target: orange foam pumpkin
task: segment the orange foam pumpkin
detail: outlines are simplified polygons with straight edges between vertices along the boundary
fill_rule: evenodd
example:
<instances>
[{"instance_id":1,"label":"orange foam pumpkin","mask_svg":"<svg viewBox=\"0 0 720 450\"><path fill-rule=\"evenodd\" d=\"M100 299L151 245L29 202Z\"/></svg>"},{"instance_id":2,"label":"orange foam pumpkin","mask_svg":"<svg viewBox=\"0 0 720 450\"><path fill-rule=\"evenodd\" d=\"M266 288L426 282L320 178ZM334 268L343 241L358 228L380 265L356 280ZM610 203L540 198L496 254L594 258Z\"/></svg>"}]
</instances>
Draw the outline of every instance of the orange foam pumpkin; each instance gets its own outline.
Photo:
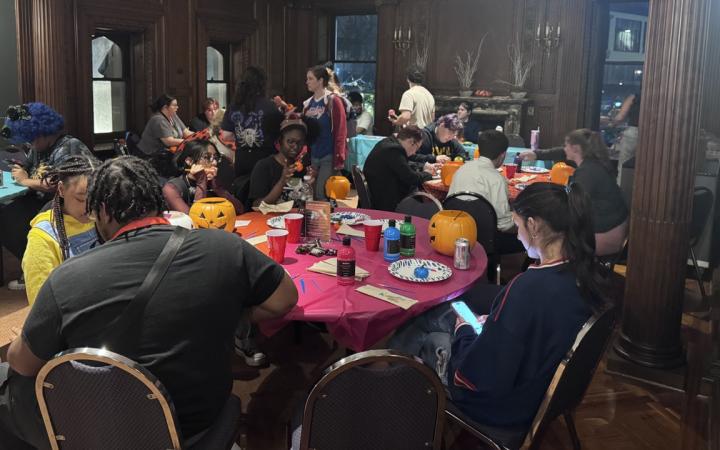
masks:
<instances>
[{"instance_id":1,"label":"orange foam pumpkin","mask_svg":"<svg viewBox=\"0 0 720 450\"><path fill-rule=\"evenodd\" d=\"M233 232L235 227L236 212L233 205L227 200L223 198L213 197L209 197L194 202L190 209L189 214L196 228L210 228L223 229L229 232Z\"/></svg>"},{"instance_id":2,"label":"orange foam pumpkin","mask_svg":"<svg viewBox=\"0 0 720 450\"><path fill-rule=\"evenodd\" d=\"M432 248L438 252L445 255L450 256L454 255L455 243L458 238L464 238L469 240L470 250L474 247L477 237L477 227L475 221L472 216L465 212L457 210L443 210L435 214L431 219L428 226L428 232Z\"/></svg>"},{"instance_id":3,"label":"orange foam pumpkin","mask_svg":"<svg viewBox=\"0 0 720 450\"><path fill-rule=\"evenodd\" d=\"M325 185L325 189L327 197L337 200L338 199L345 199L350 190L350 181L346 177L342 176L331 176L327 181Z\"/></svg>"},{"instance_id":4,"label":"orange foam pumpkin","mask_svg":"<svg viewBox=\"0 0 720 450\"><path fill-rule=\"evenodd\" d=\"M457 161L450 161L442 165L441 172L441 180L445 186L450 186L454 175L457 171L463 164L463 162Z\"/></svg>"},{"instance_id":5,"label":"orange foam pumpkin","mask_svg":"<svg viewBox=\"0 0 720 450\"><path fill-rule=\"evenodd\" d=\"M559 162L554 164L550 172L550 177L552 182L558 184L567 185L570 177L574 174L575 169L563 162Z\"/></svg>"}]
</instances>

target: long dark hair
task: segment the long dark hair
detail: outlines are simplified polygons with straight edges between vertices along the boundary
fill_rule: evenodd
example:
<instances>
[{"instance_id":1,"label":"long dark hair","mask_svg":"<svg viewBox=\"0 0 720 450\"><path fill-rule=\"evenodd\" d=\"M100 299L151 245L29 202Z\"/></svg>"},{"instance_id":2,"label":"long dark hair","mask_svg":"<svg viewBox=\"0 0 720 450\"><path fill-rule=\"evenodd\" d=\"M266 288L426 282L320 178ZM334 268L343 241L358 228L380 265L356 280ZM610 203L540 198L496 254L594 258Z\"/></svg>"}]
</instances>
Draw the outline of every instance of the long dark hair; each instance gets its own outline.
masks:
<instances>
[{"instance_id":1,"label":"long dark hair","mask_svg":"<svg viewBox=\"0 0 720 450\"><path fill-rule=\"evenodd\" d=\"M168 106L177 98L165 93L156 98L150 106L151 111L155 113L160 112L163 107Z\"/></svg>"},{"instance_id":2,"label":"long dark hair","mask_svg":"<svg viewBox=\"0 0 720 450\"><path fill-rule=\"evenodd\" d=\"M49 185L56 186L61 182L66 184L75 177L85 176L89 178L100 164L97 159L83 156L71 156L59 164L49 169L42 179ZM70 257L70 246L65 227L63 210L64 200L57 189L54 198L53 196L52 205L53 224L61 251L61 256L63 261Z\"/></svg>"},{"instance_id":3,"label":"long dark hair","mask_svg":"<svg viewBox=\"0 0 720 450\"><path fill-rule=\"evenodd\" d=\"M194 164L200 161L201 158L208 153L209 147L214 147L217 157L221 156L215 145L210 141L203 139L197 139L186 143L181 152L179 152L175 158L176 164L179 170L182 171L187 168L185 162L186 158L190 158Z\"/></svg>"},{"instance_id":4,"label":"long dark hair","mask_svg":"<svg viewBox=\"0 0 720 450\"><path fill-rule=\"evenodd\" d=\"M575 273L580 291L584 298L588 300L593 307L598 308L603 304L603 289L606 285L604 270L595 257L595 239L590 198L578 184L572 184L567 188L556 183L533 183L520 193L512 205L513 210L526 223L529 218L541 219L549 228L549 241L563 238L563 254L569 261L568 267Z\"/></svg>"},{"instance_id":5,"label":"long dark hair","mask_svg":"<svg viewBox=\"0 0 720 450\"><path fill-rule=\"evenodd\" d=\"M239 110L246 114L255 110L257 98L265 96L267 77L265 73L261 68L253 66L249 66L243 73L241 81L238 83L232 104L233 110Z\"/></svg>"},{"instance_id":6,"label":"long dark hair","mask_svg":"<svg viewBox=\"0 0 720 450\"><path fill-rule=\"evenodd\" d=\"M596 132L589 129L578 129L569 133L566 137L567 141L571 144L580 146L584 160L594 160L598 162L612 175L616 175L616 170L609 157L609 151L602 138L599 132Z\"/></svg>"}]
</instances>

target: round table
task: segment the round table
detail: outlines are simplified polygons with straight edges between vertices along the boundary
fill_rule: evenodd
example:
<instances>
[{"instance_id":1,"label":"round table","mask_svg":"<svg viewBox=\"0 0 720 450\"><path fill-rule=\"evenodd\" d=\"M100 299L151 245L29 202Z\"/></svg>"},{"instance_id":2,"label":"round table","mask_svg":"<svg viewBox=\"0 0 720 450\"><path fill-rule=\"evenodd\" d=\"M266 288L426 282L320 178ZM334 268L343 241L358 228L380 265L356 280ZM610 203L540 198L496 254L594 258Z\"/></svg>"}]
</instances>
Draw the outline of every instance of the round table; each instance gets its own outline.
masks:
<instances>
[{"instance_id":1,"label":"round table","mask_svg":"<svg viewBox=\"0 0 720 450\"><path fill-rule=\"evenodd\" d=\"M523 173L516 173L513 179L508 181L509 201L513 201L519 194L522 190L517 187L518 184L523 184L527 185L539 182L550 182L550 175L547 173L543 174ZM423 186L424 190L442 202L446 198L449 191L449 186L444 185L440 179L434 179L424 182Z\"/></svg>"},{"instance_id":2,"label":"round table","mask_svg":"<svg viewBox=\"0 0 720 450\"><path fill-rule=\"evenodd\" d=\"M430 247L428 233L428 221L414 216L413 221L417 229L415 257L430 259L446 264L453 269L452 277L442 282L422 284L405 281L393 277L387 270L389 263L383 259L382 244L378 252L367 252L362 238L353 238L352 245L356 253L356 265L371 272L368 278L351 286L339 286L335 277L307 271L311 265L327 257L317 257L295 254L298 244L287 244L284 267L293 279L298 290L299 298L296 307L282 318L260 323L260 329L266 335L272 335L292 321L324 322L330 334L341 344L355 351L361 351L369 348L408 320L441 303L458 297L471 287L474 282L484 275L487 267L487 257L481 245L477 244L471 252L471 265L469 270L458 270L453 268L452 257L439 254ZM355 288L369 284L385 289L389 286L399 289L393 292L419 301L407 310L357 292ZM241 235L250 239L268 230L267 219L275 215L263 215L257 211L238 215L237 220L251 220L250 225L236 229ZM364 212L374 219L404 219L401 214L372 210L338 208L337 211L353 211ZM268 253L266 242L256 245L260 251ZM327 245L338 247L340 242L334 241Z\"/></svg>"}]
</instances>

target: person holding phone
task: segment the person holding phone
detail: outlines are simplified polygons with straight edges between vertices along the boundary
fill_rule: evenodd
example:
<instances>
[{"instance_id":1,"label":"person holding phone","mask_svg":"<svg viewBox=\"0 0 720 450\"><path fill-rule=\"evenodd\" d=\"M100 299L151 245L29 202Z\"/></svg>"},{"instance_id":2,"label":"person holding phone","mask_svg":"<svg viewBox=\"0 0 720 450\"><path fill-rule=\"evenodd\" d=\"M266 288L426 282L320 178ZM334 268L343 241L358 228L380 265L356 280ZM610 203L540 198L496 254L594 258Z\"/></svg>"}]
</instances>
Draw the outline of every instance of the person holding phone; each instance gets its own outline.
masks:
<instances>
[{"instance_id":1,"label":"person holding phone","mask_svg":"<svg viewBox=\"0 0 720 450\"><path fill-rule=\"evenodd\" d=\"M475 314L488 314L476 316L483 329L478 333L476 321L458 314L450 303L433 309L401 328L389 343L389 347L418 356L435 369L447 387L453 403L474 420L489 426L525 426L530 425L558 365L574 341L579 330L592 313L603 309L605 281L594 255L594 238L589 198L578 185L569 188L551 183L536 183L527 187L513 203L513 220L518 229L518 237L531 257L540 262L518 275L497 293L488 311L486 297L471 293L465 300Z\"/></svg>"}]
</instances>

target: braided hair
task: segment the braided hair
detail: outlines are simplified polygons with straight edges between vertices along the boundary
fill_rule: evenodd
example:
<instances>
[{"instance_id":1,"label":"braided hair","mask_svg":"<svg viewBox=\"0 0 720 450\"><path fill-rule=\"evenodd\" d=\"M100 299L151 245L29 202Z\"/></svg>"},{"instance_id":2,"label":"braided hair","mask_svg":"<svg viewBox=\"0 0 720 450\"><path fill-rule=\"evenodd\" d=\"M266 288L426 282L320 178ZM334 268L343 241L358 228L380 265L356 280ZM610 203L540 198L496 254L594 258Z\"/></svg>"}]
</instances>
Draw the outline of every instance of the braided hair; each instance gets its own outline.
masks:
<instances>
[{"instance_id":1,"label":"braided hair","mask_svg":"<svg viewBox=\"0 0 720 450\"><path fill-rule=\"evenodd\" d=\"M50 168L44 175L43 179L49 186L56 186L62 181L65 185L78 176L89 177L99 165L99 161L94 158L90 158L83 156L71 156L63 161L59 164ZM52 201L52 207L53 227L59 243L61 251L62 262L70 257L70 246L65 227L63 210L64 200L57 188Z\"/></svg>"},{"instance_id":2,"label":"braided hair","mask_svg":"<svg viewBox=\"0 0 720 450\"><path fill-rule=\"evenodd\" d=\"M166 208L158 174L148 162L134 156L123 156L104 162L89 181L87 207L88 211L98 217L102 210L120 224L124 225L134 220L159 214Z\"/></svg>"}]
</instances>

